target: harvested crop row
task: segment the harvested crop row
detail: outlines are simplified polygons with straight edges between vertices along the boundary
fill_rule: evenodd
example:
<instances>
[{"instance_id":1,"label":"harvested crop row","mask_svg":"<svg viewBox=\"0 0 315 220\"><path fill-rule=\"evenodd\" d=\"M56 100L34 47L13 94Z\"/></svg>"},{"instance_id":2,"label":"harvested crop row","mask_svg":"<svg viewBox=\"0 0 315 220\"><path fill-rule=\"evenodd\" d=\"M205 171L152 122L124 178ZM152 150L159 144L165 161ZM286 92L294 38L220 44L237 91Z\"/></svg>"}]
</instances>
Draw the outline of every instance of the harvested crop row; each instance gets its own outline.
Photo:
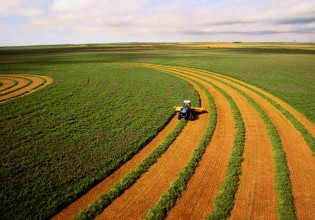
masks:
<instances>
[{"instance_id":1,"label":"harvested crop row","mask_svg":"<svg viewBox=\"0 0 315 220\"><path fill-rule=\"evenodd\" d=\"M290 172L284 173L276 179L279 196L281 196L279 204L279 213L281 217L288 217L293 218L287 210L290 206L290 197L282 194L286 191L290 191L292 190L284 188L290 187L289 183L291 179L292 189L296 211L297 218L306 219L311 219L315 217L313 210L315 210L315 201L311 198L315 198L315 166L314 159L311 151L300 132L292 125L290 121L272 106L271 104L261 97L252 92L237 85L233 85L247 94L257 103L269 117L279 134L288 162ZM285 156L281 156L280 161L278 164L276 162L276 168L286 164ZM290 174L290 180L285 176ZM276 153L275 160L279 157ZM276 142L275 145L279 145Z\"/></svg>"},{"instance_id":2,"label":"harvested crop row","mask_svg":"<svg viewBox=\"0 0 315 220\"><path fill-rule=\"evenodd\" d=\"M176 177L176 173L184 166L195 147L201 137L203 132L206 128L207 122L207 114L199 115L199 119L194 121L190 121L176 140L155 164L129 189L109 206L99 217L101 219L109 219L144 218L151 207L157 202L159 198L168 187L172 180ZM202 91L197 86L193 84L200 95L201 103L203 108L208 109L206 98Z\"/></svg>"},{"instance_id":3,"label":"harvested crop row","mask_svg":"<svg viewBox=\"0 0 315 220\"><path fill-rule=\"evenodd\" d=\"M223 81L232 85L244 92L248 95L267 113L279 134L283 145L283 149L287 157L288 165L290 174L290 178L292 186L292 192L296 209L296 214L298 218L305 219L311 219L315 217L315 213L311 210L315 210L315 202L313 198L315 197L315 167L314 158L312 157L312 153L300 131L292 124L293 122L280 112L276 107L261 96L249 89L231 81L217 75L214 78L222 79ZM282 202L291 200L286 195L281 197L279 207L280 209L289 207L289 205ZM276 180L280 185L283 184L281 191L291 189L286 189L288 180L278 177L282 180ZM289 212L285 211L281 213L283 217L284 215ZM315 128L310 127L312 131ZM275 165L278 166L282 166L281 164ZM285 164L285 160L281 162ZM302 116L297 115L297 118Z\"/></svg>"},{"instance_id":4,"label":"harvested crop row","mask_svg":"<svg viewBox=\"0 0 315 220\"><path fill-rule=\"evenodd\" d=\"M197 146L186 164L177 175L176 179L172 181L170 188L166 190L159 200L150 210L147 215L146 219L158 219L165 218L167 212L174 206L176 201L180 196L181 192L186 189L187 182L189 181L194 174L195 169L199 166L199 162L203 156L216 128L217 118L217 112L215 104L213 99L208 90L207 90L199 83L192 79L189 79L198 85L204 92L206 94L209 105L209 112L208 112L211 117L208 117L208 124L206 129L202 137L199 141ZM174 73L174 72L170 70L165 72Z\"/></svg>"},{"instance_id":5,"label":"harvested crop row","mask_svg":"<svg viewBox=\"0 0 315 220\"><path fill-rule=\"evenodd\" d=\"M12 85L8 86L0 92L0 103L3 102L10 100L14 98L20 97L24 95L29 94L51 83L52 81L49 77L41 76L21 75L1 75L0 78L11 79L17 82L17 84L12 86Z\"/></svg>"}]
</instances>

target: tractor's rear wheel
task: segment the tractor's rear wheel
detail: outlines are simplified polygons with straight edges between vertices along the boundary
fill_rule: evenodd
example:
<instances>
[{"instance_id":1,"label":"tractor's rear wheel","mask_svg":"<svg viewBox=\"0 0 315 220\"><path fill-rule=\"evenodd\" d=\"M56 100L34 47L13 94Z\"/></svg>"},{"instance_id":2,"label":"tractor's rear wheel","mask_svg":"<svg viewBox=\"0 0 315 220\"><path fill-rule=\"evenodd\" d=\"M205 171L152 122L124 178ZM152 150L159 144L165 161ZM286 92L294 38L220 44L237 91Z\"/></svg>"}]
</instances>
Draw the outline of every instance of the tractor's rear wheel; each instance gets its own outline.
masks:
<instances>
[{"instance_id":1,"label":"tractor's rear wheel","mask_svg":"<svg viewBox=\"0 0 315 220\"><path fill-rule=\"evenodd\" d=\"M190 120L194 120L194 112L192 112L194 111L190 112L189 118Z\"/></svg>"}]
</instances>

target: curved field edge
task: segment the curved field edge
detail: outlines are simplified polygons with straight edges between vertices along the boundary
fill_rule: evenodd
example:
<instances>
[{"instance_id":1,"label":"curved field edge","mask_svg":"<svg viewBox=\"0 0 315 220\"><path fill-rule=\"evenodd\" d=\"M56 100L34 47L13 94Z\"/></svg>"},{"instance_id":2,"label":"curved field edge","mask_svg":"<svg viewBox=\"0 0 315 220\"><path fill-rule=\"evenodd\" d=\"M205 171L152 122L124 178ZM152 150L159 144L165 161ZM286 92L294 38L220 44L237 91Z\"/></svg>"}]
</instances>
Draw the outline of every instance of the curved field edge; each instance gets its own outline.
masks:
<instances>
[{"instance_id":1,"label":"curved field edge","mask_svg":"<svg viewBox=\"0 0 315 220\"><path fill-rule=\"evenodd\" d=\"M79 212L76 219L94 219L97 215L101 214L104 209L108 206L126 190L132 186L142 175L143 173L147 172L150 167L154 164L169 147L175 140L185 126L187 122L186 120L181 120L171 132L167 136L159 146L151 153L139 164L137 165L135 169L131 171L116 184L110 189L110 191L105 194L99 196L98 200L90 204L87 209Z\"/></svg>"},{"instance_id":2,"label":"curved field edge","mask_svg":"<svg viewBox=\"0 0 315 220\"><path fill-rule=\"evenodd\" d=\"M29 86L32 86L33 82L31 79L25 78L25 76L28 77L35 77L41 79L42 82L39 84L33 85L35 86L28 89L29 90L24 91L19 94L14 95L5 99L0 100L0 104L1 103L17 98L21 97L25 95L30 94L48 85L54 81L50 78L45 76L35 75L31 75L22 74L18 75L5 75L5 77L9 79L10 76L17 78L24 79L28 82L27 83L15 89L1 94L1 96L7 95L14 92L18 91L25 88ZM14 84L11 86L7 88L4 89L7 90L16 86L19 86L17 81L15 80L14 79ZM0 77L2 76L1 74Z\"/></svg>"},{"instance_id":3,"label":"curved field edge","mask_svg":"<svg viewBox=\"0 0 315 220\"><path fill-rule=\"evenodd\" d=\"M181 191L185 190L187 183L193 175L196 168L199 164L200 159L201 160L206 148L210 142L213 134L216 127L217 118L217 114L215 104L213 99L209 92L199 83L194 80L190 79L190 80L199 86L206 95L209 106L209 112L208 114L212 117L208 117L208 121L206 129L204 133L197 146L191 155L187 163L186 164L177 175L177 177L171 184L169 189L165 191L163 195L161 196L159 200L150 210L147 215L145 219L161 219L165 218L167 212L174 206L176 201L180 196Z\"/></svg>"},{"instance_id":4,"label":"curved field edge","mask_svg":"<svg viewBox=\"0 0 315 220\"><path fill-rule=\"evenodd\" d=\"M280 104L275 101L269 97L250 86L247 85L239 80L232 79L231 77L227 77L221 74L210 72L205 71L205 76L208 75L214 75L218 76L244 87L250 90L265 99L281 112L287 119L291 121L291 122L294 126L302 135L304 139L309 146L310 148L313 152L313 156L315 157L315 139L313 136L304 126L299 120L295 118L295 116L286 109Z\"/></svg>"}]
</instances>

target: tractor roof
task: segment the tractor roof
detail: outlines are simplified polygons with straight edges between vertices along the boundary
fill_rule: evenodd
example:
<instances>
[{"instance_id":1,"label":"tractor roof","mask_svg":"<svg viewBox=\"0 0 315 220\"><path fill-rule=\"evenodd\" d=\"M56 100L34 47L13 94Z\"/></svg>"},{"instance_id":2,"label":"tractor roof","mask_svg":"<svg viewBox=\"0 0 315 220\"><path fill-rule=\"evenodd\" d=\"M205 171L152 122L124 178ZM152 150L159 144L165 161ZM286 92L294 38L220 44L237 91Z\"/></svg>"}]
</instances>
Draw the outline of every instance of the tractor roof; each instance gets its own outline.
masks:
<instances>
[{"instance_id":1,"label":"tractor roof","mask_svg":"<svg viewBox=\"0 0 315 220\"><path fill-rule=\"evenodd\" d=\"M184 100L184 103L188 103L189 105L190 101L191 100Z\"/></svg>"}]
</instances>

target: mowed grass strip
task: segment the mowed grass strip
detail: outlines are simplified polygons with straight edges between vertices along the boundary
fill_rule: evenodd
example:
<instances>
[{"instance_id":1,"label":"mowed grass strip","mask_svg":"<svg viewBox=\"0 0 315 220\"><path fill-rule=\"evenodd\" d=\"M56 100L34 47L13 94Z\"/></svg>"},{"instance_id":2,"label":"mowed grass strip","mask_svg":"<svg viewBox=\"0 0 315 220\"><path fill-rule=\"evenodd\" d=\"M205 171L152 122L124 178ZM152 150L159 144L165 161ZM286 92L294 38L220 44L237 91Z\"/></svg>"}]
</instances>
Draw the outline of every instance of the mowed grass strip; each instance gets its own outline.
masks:
<instances>
[{"instance_id":1,"label":"mowed grass strip","mask_svg":"<svg viewBox=\"0 0 315 220\"><path fill-rule=\"evenodd\" d=\"M186 164L177 175L177 177L171 184L169 189L165 191L158 201L150 210L147 215L145 219L163 219L166 215L169 210L175 205L176 201L180 196L181 192L186 189L187 182L190 180L194 173L194 171L198 166L201 159L207 147L210 142L215 129L217 120L217 116L216 107L213 99L209 92L199 83L195 80L189 79L190 80L199 86L206 95L209 106L209 114L207 127L195 150L194 151ZM167 70L163 70L167 72ZM189 78L183 77L187 79Z\"/></svg>"},{"instance_id":2,"label":"mowed grass strip","mask_svg":"<svg viewBox=\"0 0 315 220\"><path fill-rule=\"evenodd\" d=\"M183 101L186 97L190 97L194 102L198 102L198 95L192 86L185 81L161 72L137 67L129 67L88 63L72 64L62 63L50 65L50 77L54 79L54 83L37 93L1 104L0 129L1 158L2 164L1 170L2 182L1 192L3 196L1 202L1 212L6 219L19 218L48 218L65 207L115 170L147 144L165 125L174 114L173 106Z\"/></svg>"},{"instance_id":3,"label":"mowed grass strip","mask_svg":"<svg viewBox=\"0 0 315 220\"><path fill-rule=\"evenodd\" d=\"M246 88L257 94L268 101L270 103L282 113L287 119L291 121L291 122L294 126L302 135L305 141L313 152L313 156L315 157L315 138L309 132L301 123L298 119L295 118L293 114L292 114L281 105L274 100L262 93L258 91L253 88L248 86L243 83L240 82L224 76L220 74L208 72L206 71L201 71L205 73L204 75L208 75L210 74L223 78Z\"/></svg>"},{"instance_id":4,"label":"mowed grass strip","mask_svg":"<svg viewBox=\"0 0 315 220\"><path fill-rule=\"evenodd\" d=\"M33 91L41 87L47 83L47 81L44 77L38 76L38 79L39 77L42 81L42 83L30 89L32 91Z\"/></svg>"},{"instance_id":5,"label":"mowed grass strip","mask_svg":"<svg viewBox=\"0 0 315 220\"><path fill-rule=\"evenodd\" d=\"M132 186L142 175L143 173L147 172L150 167L154 164L169 147L175 140L176 138L181 132L187 122L186 120L181 120L177 125L167 136L159 146L143 160L140 164L136 166L136 168L128 173L125 177L121 179L119 183L115 184L110 190L110 191L105 194L99 196L98 200L90 204L87 210L83 210L78 213L77 219L94 219L97 215L101 214L104 209L108 206L126 190Z\"/></svg>"}]
</instances>

